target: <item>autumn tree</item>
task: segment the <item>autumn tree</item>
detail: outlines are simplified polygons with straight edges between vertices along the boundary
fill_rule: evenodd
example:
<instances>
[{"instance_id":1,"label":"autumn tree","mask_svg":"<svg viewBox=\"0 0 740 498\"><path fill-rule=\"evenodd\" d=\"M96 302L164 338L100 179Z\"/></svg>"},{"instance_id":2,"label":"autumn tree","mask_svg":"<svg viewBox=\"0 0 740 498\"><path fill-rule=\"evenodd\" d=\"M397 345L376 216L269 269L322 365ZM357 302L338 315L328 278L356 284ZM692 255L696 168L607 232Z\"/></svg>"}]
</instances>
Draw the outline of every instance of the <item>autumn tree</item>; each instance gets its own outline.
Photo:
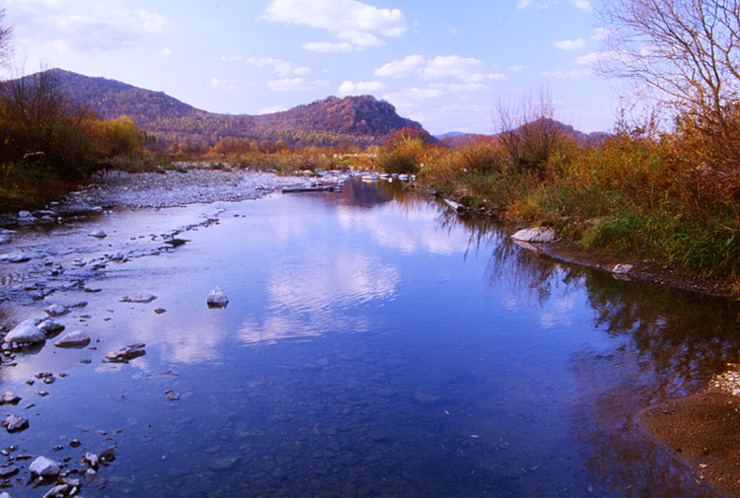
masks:
<instances>
[{"instance_id":1,"label":"autumn tree","mask_svg":"<svg viewBox=\"0 0 740 498\"><path fill-rule=\"evenodd\" d=\"M642 95L673 111L675 115L686 117L705 132L724 142L734 142L738 134L738 98L740 94L740 0L605 0L599 14L606 36L598 67L599 72L607 76L624 78L632 82Z\"/></svg>"}]
</instances>

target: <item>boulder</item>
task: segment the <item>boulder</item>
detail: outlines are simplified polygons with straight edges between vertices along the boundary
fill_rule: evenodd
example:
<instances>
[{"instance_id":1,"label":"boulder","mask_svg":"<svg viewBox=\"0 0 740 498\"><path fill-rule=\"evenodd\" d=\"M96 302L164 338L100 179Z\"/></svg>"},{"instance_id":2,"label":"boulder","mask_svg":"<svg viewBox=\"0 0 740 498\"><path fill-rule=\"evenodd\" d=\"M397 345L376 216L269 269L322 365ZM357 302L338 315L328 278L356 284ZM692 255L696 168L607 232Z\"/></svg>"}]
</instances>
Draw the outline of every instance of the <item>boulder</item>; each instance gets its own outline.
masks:
<instances>
[{"instance_id":1,"label":"boulder","mask_svg":"<svg viewBox=\"0 0 740 498\"><path fill-rule=\"evenodd\" d=\"M42 330L33 323L33 320L28 320L21 323L10 331L4 338L4 342L9 343L17 343L21 344L34 343L41 343L46 340L46 336Z\"/></svg>"},{"instance_id":2,"label":"boulder","mask_svg":"<svg viewBox=\"0 0 740 498\"><path fill-rule=\"evenodd\" d=\"M32 475L39 476L45 478L49 478L57 476L60 472L60 465L55 461L43 456L39 456L30 464L29 469Z\"/></svg>"},{"instance_id":3,"label":"boulder","mask_svg":"<svg viewBox=\"0 0 740 498\"><path fill-rule=\"evenodd\" d=\"M553 242L557 237L555 230L548 227L536 227L534 228L521 230L512 235L513 239L518 241L532 243L544 243Z\"/></svg>"},{"instance_id":4,"label":"boulder","mask_svg":"<svg viewBox=\"0 0 740 498\"><path fill-rule=\"evenodd\" d=\"M210 308L225 308L228 304L229 301L224 291L220 286L216 286L210 293L207 298L207 303Z\"/></svg>"},{"instance_id":5,"label":"boulder","mask_svg":"<svg viewBox=\"0 0 740 498\"><path fill-rule=\"evenodd\" d=\"M81 348L87 346L91 342L91 338L81 330L77 330L66 334L54 343L56 347L65 348Z\"/></svg>"}]
</instances>

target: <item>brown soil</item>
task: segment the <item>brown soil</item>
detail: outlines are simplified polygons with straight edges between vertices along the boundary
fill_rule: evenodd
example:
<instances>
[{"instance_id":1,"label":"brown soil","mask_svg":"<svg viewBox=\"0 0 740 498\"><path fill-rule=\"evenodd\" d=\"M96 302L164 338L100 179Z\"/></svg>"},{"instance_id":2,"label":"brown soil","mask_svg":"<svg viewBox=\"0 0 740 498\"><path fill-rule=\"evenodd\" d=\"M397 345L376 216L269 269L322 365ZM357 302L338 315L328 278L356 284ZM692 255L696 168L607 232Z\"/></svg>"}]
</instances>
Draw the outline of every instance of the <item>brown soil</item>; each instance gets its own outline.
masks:
<instances>
[{"instance_id":1,"label":"brown soil","mask_svg":"<svg viewBox=\"0 0 740 498\"><path fill-rule=\"evenodd\" d=\"M680 461L689 467L700 480L704 480L721 492L732 497L740 497L740 398L723 392L710 391L663 403L647 408L637 416L637 424L658 443L670 449Z\"/></svg>"}]
</instances>

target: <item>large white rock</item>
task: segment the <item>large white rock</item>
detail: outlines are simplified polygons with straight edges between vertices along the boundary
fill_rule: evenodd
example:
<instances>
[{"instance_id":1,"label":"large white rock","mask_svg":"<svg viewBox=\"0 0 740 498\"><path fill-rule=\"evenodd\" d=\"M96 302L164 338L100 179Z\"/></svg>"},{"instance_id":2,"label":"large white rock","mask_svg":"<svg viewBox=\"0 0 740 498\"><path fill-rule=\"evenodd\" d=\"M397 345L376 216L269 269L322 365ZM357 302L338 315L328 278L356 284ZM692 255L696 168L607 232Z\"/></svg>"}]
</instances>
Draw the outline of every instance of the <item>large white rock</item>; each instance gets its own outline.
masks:
<instances>
[{"instance_id":1,"label":"large white rock","mask_svg":"<svg viewBox=\"0 0 740 498\"><path fill-rule=\"evenodd\" d=\"M39 456L33 461L29 467L30 472L34 475L44 477L53 477L59 474L60 470L59 463L44 456Z\"/></svg>"},{"instance_id":2,"label":"large white rock","mask_svg":"<svg viewBox=\"0 0 740 498\"><path fill-rule=\"evenodd\" d=\"M4 342L9 343L40 343L46 341L46 336L42 330L34 324L34 320L27 320L22 322L10 331L4 338Z\"/></svg>"},{"instance_id":3,"label":"large white rock","mask_svg":"<svg viewBox=\"0 0 740 498\"><path fill-rule=\"evenodd\" d=\"M229 301L224 291L220 286L216 286L210 293L207 298L207 303L209 307L218 308L223 308L227 306Z\"/></svg>"},{"instance_id":4,"label":"large white rock","mask_svg":"<svg viewBox=\"0 0 740 498\"><path fill-rule=\"evenodd\" d=\"M523 242L536 243L544 243L553 242L557 237L555 230L548 227L536 227L534 228L521 230L512 235L513 239Z\"/></svg>"},{"instance_id":5,"label":"large white rock","mask_svg":"<svg viewBox=\"0 0 740 498\"><path fill-rule=\"evenodd\" d=\"M20 263L28 261L32 258L21 251L17 252L8 253L0 255L0 262L9 263Z\"/></svg>"},{"instance_id":6,"label":"large white rock","mask_svg":"<svg viewBox=\"0 0 740 498\"><path fill-rule=\"evenodd\" d=\"M66 334L55 342L55 346L62 348L79 348L87 346L91 342L91 338L81 330L77 330Z\"/></svg>"}]
</instances>

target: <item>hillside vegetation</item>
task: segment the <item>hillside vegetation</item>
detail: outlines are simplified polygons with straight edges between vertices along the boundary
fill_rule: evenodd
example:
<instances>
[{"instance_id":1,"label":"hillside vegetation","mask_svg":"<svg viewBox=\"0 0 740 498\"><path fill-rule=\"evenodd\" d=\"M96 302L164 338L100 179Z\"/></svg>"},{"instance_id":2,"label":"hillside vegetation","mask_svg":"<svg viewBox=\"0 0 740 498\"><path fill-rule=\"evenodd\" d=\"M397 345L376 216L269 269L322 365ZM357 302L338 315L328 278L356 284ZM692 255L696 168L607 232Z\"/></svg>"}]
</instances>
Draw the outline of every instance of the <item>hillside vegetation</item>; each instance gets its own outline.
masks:
<instances>
[{"instance_id":1,"label":"hillside vegetation","mask_svg":"<svg viewBox=\"0 0 740 498\"><path fill-rule=\"evenodd\" d=\"M385 135L407 127L423 129L419 123L400 117L392 105L369 96L339 98L331 97L282 112L254 116L211 113L197 109L163 93L146 90L105 78L94 78L59 69L53 69L46 72L59 82L60 88L74 105L85 106L103 118L111 120L126 115L158 142L163 151L203 151L225 139L235 139L249 141L256 147L268 148L279 142L280 147L297 148L311 146L348 148L352 146L362 148L379 144Z\"/></svg>"}]
</instances>

